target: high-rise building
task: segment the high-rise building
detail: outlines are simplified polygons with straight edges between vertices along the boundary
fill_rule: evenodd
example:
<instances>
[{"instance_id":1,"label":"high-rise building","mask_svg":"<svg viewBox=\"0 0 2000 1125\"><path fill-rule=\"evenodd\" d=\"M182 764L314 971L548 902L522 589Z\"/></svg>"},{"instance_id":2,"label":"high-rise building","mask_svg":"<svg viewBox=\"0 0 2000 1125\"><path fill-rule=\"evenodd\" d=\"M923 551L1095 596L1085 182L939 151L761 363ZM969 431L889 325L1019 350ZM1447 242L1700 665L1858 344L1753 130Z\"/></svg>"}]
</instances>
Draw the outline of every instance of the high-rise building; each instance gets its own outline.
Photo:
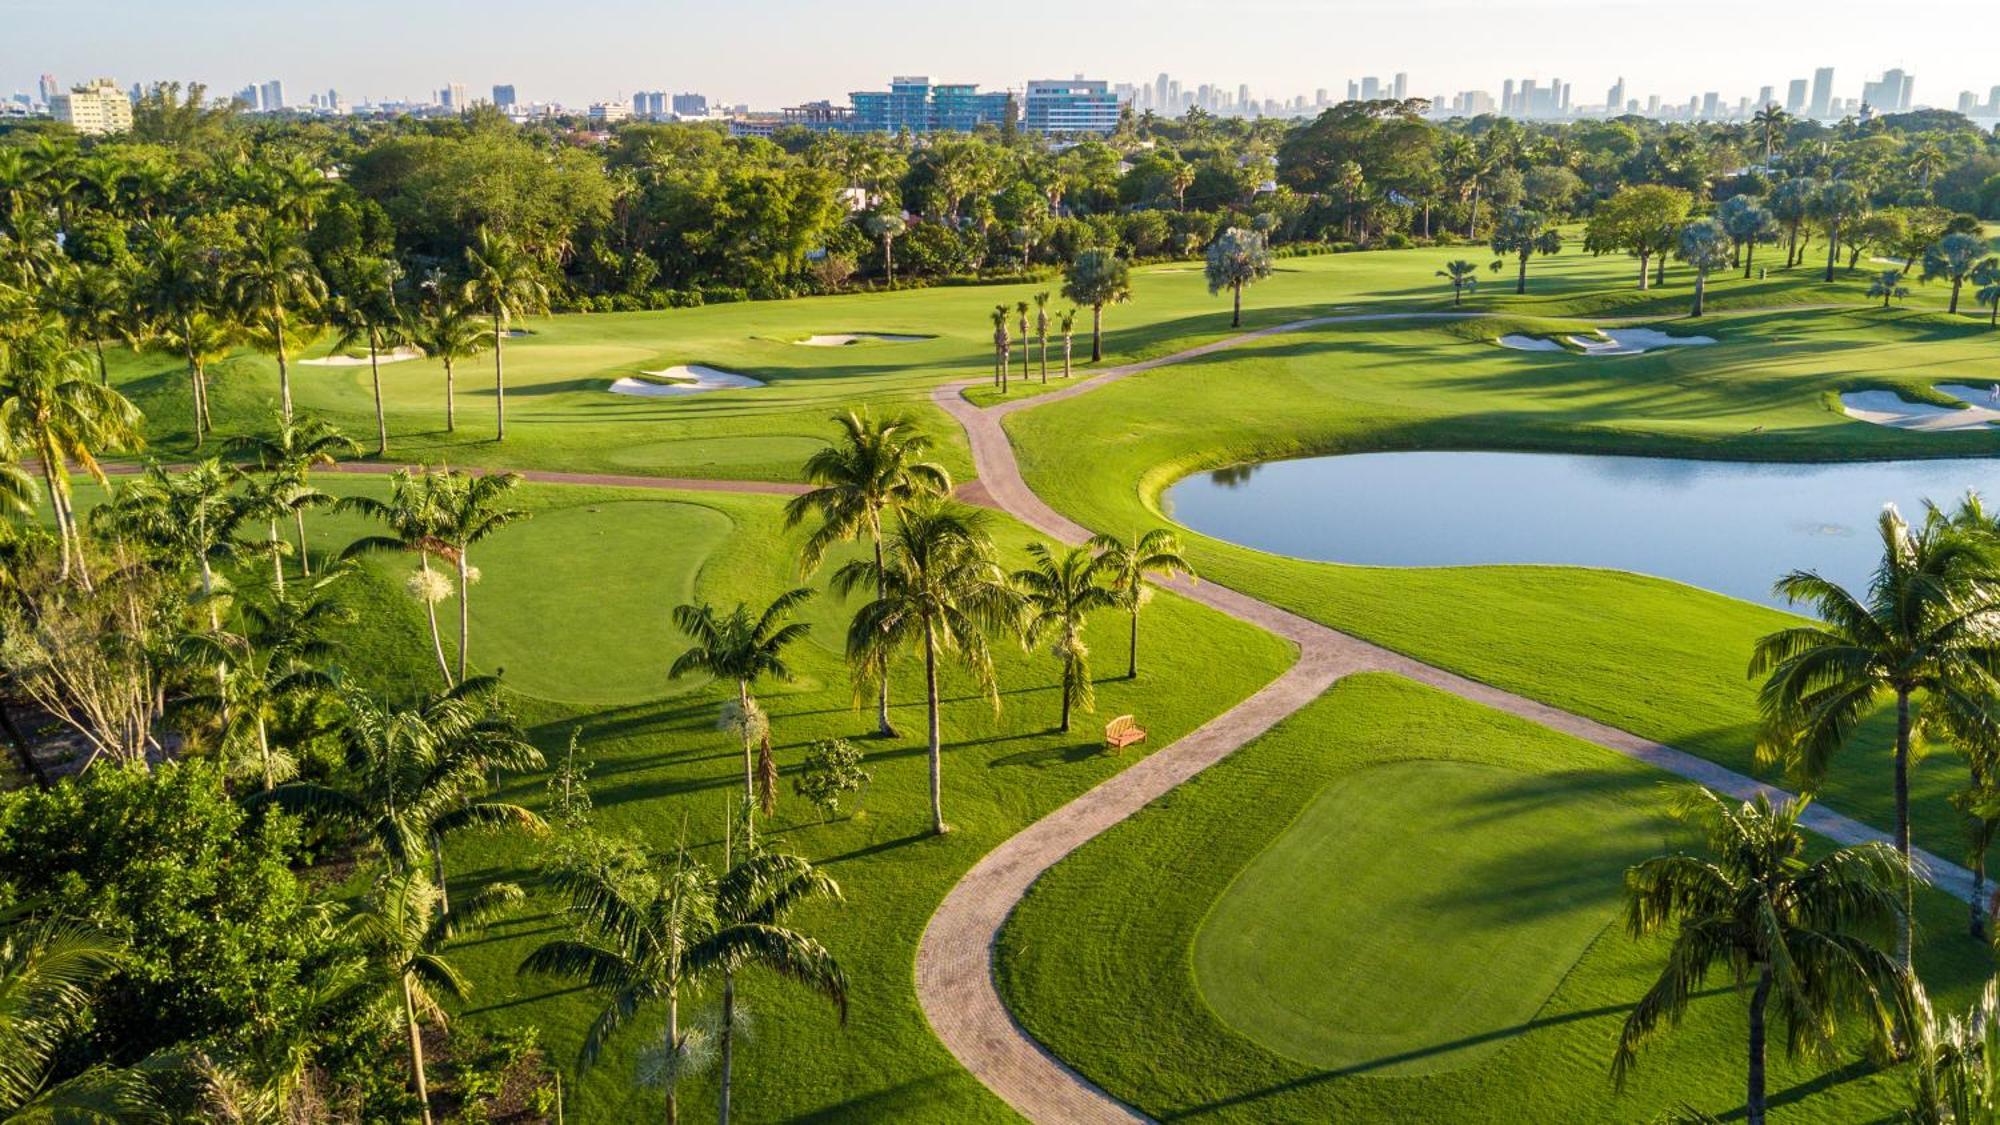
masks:
<instances>
[{"instance_id":1,"label":"high-rise building","mask_svg":"<svg viewBox=\"0 0 2000 1125\"><path fill-rule=\"evenodd\" d=\"M677 116L688 117L697 117L706 116L709 111L709 103L705 95L690 92L674 94L671 100L671 112Z\"/></svg>"},{"instance_id":2,"label":"high-rise building","mask_svg":"<svg viewBox=\"0 0 2000 1125\"><path fill-rule=\"evenodd\" d=\"M274 79L264 83L259 87L260 107L264 112L276 112L286 108L287 104L282 81Z\"/></svg>"},{"instance_id":3,"label":"high-rise building","mask_svg":"<svg viewBox=\"0 0 2000 1125\"><path fill-rule=\"evenodd\" d=\"M67 93L55 93L49 100L48 105L55 119L83 134L96 135L128 132L132 126L132 101L110 78L100 78L85 84L75 86Z\"/></svg>"},{"instance_id":4,"label":"high-rise building","mask_svg":"<svg viewBox=\"0 0 2000 1125\"><path fill-rule=\"evenodd\" d=\"M1657 94L1648 95L1645 116L1655 118L1659 117L1662 104L1661 96Z\"/></svg>"},{"instance_id":5,"label":"high-rise building","mask_svg":"<svg viewBox=\"0 0 2000 1125\"><path fill-rule=\"evenodd\" d=\"M920 76L893 77L888 91L857 91L850 94L854 114L848 128L863 132L908 132L969 131L983 124L999 125L1011 121L1015 110L1013 95L1006 92L980 92L975 84L932 84L929 78ZM1170 92L1178 96L1177 82Z\"/></svg>"},{"instance_id":6,"label":"high-rise building","mask_svg":"<svg viewBox=\"0 0 2000 1125\"><path fill-rule=\"evenodd\" d=\"M516 87L510 83L505 85L496 85L492 87L492 99L495 107L504 111L514 108L517 103Z\"/></svg>"},{"instance_id":7,"label":"high-rise building","mask_svg":"<svg viewBox=\"0 0 2000 1125\"><path fill-rule=\"evenodd\" d=\"M1027 85L1024 103L1024 128L1044 134L1096 133L1109 134L1117 129L1119 118L1119 102L1104 80L1086 80L1080 75L1071 80L1030 80Z\"/></svg>"},{"instance_id":8,"label":"high-rise building","mask_svg":"<svg viewBox=\"0 0 2000 1125\"><path fill-rule=\"evenodd\" d=\"M1381 95L1379 80L1373 77L1365 77L1360 80L1360 100L1369 101L1378 99Z\"/></svg>"},{"instance_id":9,"label":"high-rise building","mask_svg":"<svg viewBox=\"0 0 2000 1125\"><path fill-rule=\"evenodd\" d=\"M1247 83L1239 85L1237 92L1236 103L1239 112L1247 115L1251 112L1252 102L1251 91ZM1324 91L1320 91L1320 101L1324 103Z\"/></svg>"},{"instance_id":10,"label":"high-rise building","mask_svg":"<svg viewBox=\"0 0 2000 1125\"><path fill-rule=\"evenodd\" d=\"M1393 97L1398 100L1403 100L1407 97L1408 83L1408 76L1406 72L1397 72L1393 80Z\"/></svg>"},{"instance_id":11,"label":"high-rise building","mask_svg":"<svg viewBox=\"0 0 2000 1125\"><path fill-rule=\"evenodd\" d=\"M1154 98L1153 105L1157 112L1167 112L1169 105L1169 93L1170 79L1168 74L1162 72L1157 77L1154 89Z\"/></svg>"},{"instance_id":12,"label":"high-rise building","mask_svg":"<svg viewBox=\"0 0 2000 1125\"><path fill-rule=\"evenodd\" d=\"M1785 106L1786 111L1795 116L1803 112L1807 105L1807 82L1803 79L1796 79L1789 82Z\"/></svg>"},{"instance_id":13,"label":"high-rise building","mask_svg":"<svg viewBox=\"0 0 2000 1125\"><path fill-rule=\"evenodd\" d=\"M1832 88L1834 77L1834 69L1830 67L1816 68L1812 82L1810 102L1807 108L1807 115L1818 120L1832 117L1833 105Z\"/></svg>"},{"instance_id":14,"label":"high-rise building","mask_svg":"<svg viewBox=\"0 0 2000 1125\"><path fill-rule=\"evenodd\" d=\"M1705 93L1702 97L1700 113L1701 118L1705 120L1716 120L1718 116L1719 102L1719 93L1712 91Z\"/></svg>"},{"instance_id":15,"label":"high-rise building","mask_svg":"<svg viewBox=\"0 0 2000 1125\"><path fill-rule=\"evenodd\" d=\"M439 103L444 109L455 112L464 112L470 108L466 84L459 82L451 82L439 90L438 97Z\"/></svg>"},{"instance_id":16,"label":"high-rise building","mask_svg":"<svg viewBox=\"0 0 2000 1125\"><path fill-rule=\"evenodd\" d=\"M1518 112L1515 96L1515 80L1508 79L1504 81L1500 109L1501 114L1513 114Z\"/></svg>"},{"instance_id":17,"label":"high-rise building","mask_svg":"<svg viewBox=\"0 0 2000 1125\"><path fill-rule=\"evenodd\" d=\"M1759 91L1754 108L1761 109L1774 104L1774 88L1770 86L1762 86Z\"/></svg>"},{"instance_id":18,"label":"high-rise building","mask_svg":"<svg viewBox=\"0 0 2000 1125\"><path fill-rule=\"evenodd\" d=\"M1608 89L1606 101L1607 115L1616 116L1621 112L1626 99L1625 93L1626 87L1624 78L1622 76Z\"/></svg>"},{"instance_id":19,"label":"high-rise building","mask_svg":"<svg viewBox=\"0 0 2000 1125\"><path fill-rule=\"evenodd\" d=\"M251 84L238 91L233 100L246 112L256 112L261 108L259 89L255 84Z\"/></svg>"},{"instance_id":20,"label":"high-rise building","mask_svg":"<svg viewBox=\"0 0 2000 1125\"><path fill-rule=\"evenodd\" d=\"M1910 97L1914 78L1899 69L1890 69L1884 73L1880 81L1864 83L1862 101L1877 111L1887 113L1901 112L1910 108Z\"/></svg>"},{"instance_id":21,"label":"high-rise building","mask_svg":"<svg viewBox=\"0 0 2000 1125\"><path fill-rule=\"evenodd\" d=\"M588 110L588 119L593 126L602 127L628 120L632 113L631 104L624 102L593 103Z\"/></svg>"},{"instance_id":22,"label":"high-rise building","mask_svg":"<svg viewBox=\"0 0 2000 1125\"><path fill-rule=\"evenodd\" d=\"M39 81L39 91L42 104L46 106L53 104L53 100L61 91L54 75L49 73L43 73Z\"/></svg>"}]
</instances>

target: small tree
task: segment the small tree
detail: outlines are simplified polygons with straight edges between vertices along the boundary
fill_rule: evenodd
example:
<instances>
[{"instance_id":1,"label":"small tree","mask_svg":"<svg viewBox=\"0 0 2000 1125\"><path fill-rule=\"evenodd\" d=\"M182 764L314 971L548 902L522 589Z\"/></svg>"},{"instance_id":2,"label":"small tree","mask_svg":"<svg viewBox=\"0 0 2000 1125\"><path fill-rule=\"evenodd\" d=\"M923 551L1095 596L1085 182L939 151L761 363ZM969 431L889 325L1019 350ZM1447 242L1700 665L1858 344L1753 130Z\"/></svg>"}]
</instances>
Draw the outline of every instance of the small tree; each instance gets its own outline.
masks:
<instances>
[{"instance_id":1,"label":"small tree","mask_svg":"<svg viewBox=\"0 0 2000 1125\"><path fill-rule=\"evenodd\" d=\"M907 231L907 223L901 214L893 211L882 211L869 216L865 222L865 227L871 235L879 240L882 246L887 284L893 289L895 283L893 248L895 240Z\"/></svg>"},{"instance_id":2,"label":"small tree","mask_svg":"<svg viewBox=\"0 0 2000 1125\"><path fill-rule=\"evenodd\" d=\"M1063 377L1068 380L1072 375L1073 338L1077 309L1073 307L1060 314L1058 323L1062 344Z\"/></svg>"},{"instance_id":3,"label":"small tree","mask_svg":"<svg viewBox=\"0 0 2000 1125\"><path fill-rule=\"evenodd\" d=\"M1080 305L1090 306L1093 314L1091 363L1102 361L1102 312L1105 305L1121 303L1129 299L1131 294L1129 267L1110 250L1093 248L1081 252L1070 267L1063 290L1064 296Z\"/></svg>"},{"instance_id":4,"label":"small tree","mask_svg":"<svg viewBox=\"0 0 2000 1125\"><path fill-rule=\"evenodd\" d=\"M1867 295L1871 298L1880 298L1884 309L1889 308L1891 300L1901 300L1909 294L1910 290L1902 284L1903 271L1891 268L1880 272L1872 281Z\"/></svg>"},{"instance_id":5,"label":"small tree","mask_svg":"<svg viewBox=\"0 0 2000 1125\"><path fill-rule=\"evenodd\" d=\"M1047 290L1035 293L1033 300L1036 312L1035 325L1039 354L1039 366L1040 382L1046 386L1048 379L1048 337L1049 319L1048 306L1051 296Z\"/></svg>"},{"instance_id":6,"label":"small tree","mask_svg":"<svg viewBox=\"0 0 2000 1125\"><path fill-rule=\"evenodd\" d=\"M863 753L844 739L835 738L815 741L805 755L802 771L794 780L795 793L819 808L823 822L838 814L840 800L844 794L861 792L872 779L871 774L862 767Z\"/></svg>"},{"instance_id":7,"label":"small tree","mask_svg":"<svg viewBox=\"0 0 2000 1125\"><path fill-rule=\"evenodd\" d=\"M1226 288L1233 292L1232 327L1240 327L1242 294L1243 287L1269 276L1272 270L1271 258L1262 234L1231 226L1210 244L1207 253L1205 272L1209 292L1214 295Z\"/></svg>"},{"instance_id":8,"label":"small tree","mask_svg":"<svg viewBox=\"0 0 2000 1125\"><path fill-rule=\"evenodd\" d=\"M1987 255L1987 245L1984 240L1971 234L1957 233L1946 235L1925 252L1921 279L1927 281L1941 276L1951 282L1948 314L1957 314L1963 285L1983 263L1992 259Z\"/></svg>"},{"instance_id":9,"label":"small tree","mask_svg":"<svg viewBox=\"0 0 2000 1125\"><path fill-rule=\"evenodd\" d=\"M1728 267L1730 259L1729 236L1722 224L1715 219L1698 219L1681 228L1676 255L1695 271L1694 297L1690 316L1698 318L1704 313L1706 280L1710 273Z\"/></svg>"},{"instance_id":10,"label":"small tree","mask_svg":"<svg viewBox=\"0 0 2000 1125\"><path fill-rule=\"evenodd\" d=\"M1559 252L1562 246L1562 235L1541 213L1514 206L1503 213L1495 225L1491 240L1491 247L1495 254L1503 257L1512 256L1517 259L1517 294L1524 294L1529 259L1536 254L1547 256Z\"/></svg>"},{"instance_id":11,"label":"small tree","mask_svg":"<svg viewBox=\"0 0 2000 1125\"><path fill-rule=\"evenodd\" d=\"M1989 324L2000 328L2000 258L1993 258L1981 263L1972 273L1971 280L1980 287L1975 292L1976 302L1990 310Z\"/></svg>"},{"instance_id":12,"label":"small tree","mask_svg":"<svg viewBox=\"0 0 2000 1125\"><path fill-rule=\"evenodd\" d=\"M551 772L548 782L548 820L567 828L575 829L587 825L593 806L588 786L592 762L579 758L581 727L572 730L563 758Z\"/></svg>"},{"instance_id":13,"label":"small tree","mask_svg":"<svg viewBox=\"0 0 2000 1125\"><path fill-rule=\"evenodd\" d=\"M1752 276L1755 249L1759 243L1773 237L1777 229L1776 219L1757 196L1739 195L1728 200L1719 208L1718 216L1730 239L1740 253L1746 281Z\"/></svg>"},{"instance_id":14,"label":"small tree","mask_svg":"<svg viewBox=\"0 0 2000 1125\"><path fill-rule=\"evenodd\" d=\"M1591 252L1624 251L1639 260L1638 289L1648 289L1650 264L1656 256L1664 256L1673 246L1680 226L1686 219L1692 206L1692 195L1680 189L1656 185L1624 187L1615 196L1599 205L1586 226L1585 248Z\"/></svg>"},{"instance_id":15,"label":"small tree","mask_svg":"<svg viewBox=\"0 0 2000 1125\"><path fill-rule=\"evenodd\" d=\"M1445 268L1437 271L1435 276L1445 278L1453 290L1455 307L1461 304L1463 292L1468 289L1476 289L1478 282L1478 267L1475 263L1461 259L1447 263Z\"/></svg>"}]
</instances>

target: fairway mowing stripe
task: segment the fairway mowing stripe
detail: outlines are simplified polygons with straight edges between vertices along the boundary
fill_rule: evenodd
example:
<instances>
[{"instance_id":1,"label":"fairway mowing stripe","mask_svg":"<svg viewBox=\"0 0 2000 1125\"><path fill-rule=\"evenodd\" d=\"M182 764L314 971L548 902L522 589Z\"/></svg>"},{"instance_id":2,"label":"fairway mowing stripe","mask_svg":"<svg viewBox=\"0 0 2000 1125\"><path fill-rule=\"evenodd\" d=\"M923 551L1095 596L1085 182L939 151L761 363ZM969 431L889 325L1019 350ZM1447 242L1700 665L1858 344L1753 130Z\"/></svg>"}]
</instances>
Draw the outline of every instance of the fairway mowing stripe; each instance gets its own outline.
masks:
<instances>
[{"instance_id":1,"label":"fairway mowing stripe","mask_svg":"<svg viewBox=\"0 0 2000 1125\"><path fill-rule=\"evenodd\" d=\"M529 469L501 469L471 466L461 470L474 475L512 473L531 483L629 488L671 491L701 491L759 495L794 496L809 492L813 486L805 483L717 478L687 478L585 473ZM345 461L319 467L324 471L361 476L386 476L402 471L423 471L429 468L446 468L419 464L400 465L388 462ZM132 476L143 472L146 466L131 462L107 462L100 465L109 476ZM173 472L185 472L191 464L169 464L161 467ZM39 462L25 466L39 473Z\"/></svg>"},{"instance_id":2,"label":"fairway mowing stripe","mask_svg":"<svg viewBox=\"0 0 2000 1125\"><path fill-rule=\"evenodd\" d=\"M1189 599L1272 632L1299 646L1299 661L1264 688L1184 737L1138 761L1000 844L966 872L934 912L921 939L914 972L920 1004L937 1037L967 1070L1024 1116L1038 1122L1127 1122L1148 1120L1082 1076L1028 1035L1008 1010L993 980L993 951L1008 916L1040 875L1065 856L1309 704L1342 676L1363 671L1392 673L1633 758L1734 799L1748 800L1761 793L1778 802L1792 795L1686 752L1415 660L1222 586L1173 576L1155 583ZM1076 396L1110 382L1275 335L1333 324L1388 320L1463 320L1492 314L1421 312L1316 317L1247 333L1169 355L1109 369L1056 391L981 409L962 396L983 378L944 384L933 392L933 402L964 426L978 476L960 487L959 498L999 509L1060 542L1081 545L1093 533L1048 506L1026 485L1001 422L1013 412ZM1839 844L1891 841L1889 835L1817 804L1805 810L1800 823ZM1918 848L1912 853L1937 887L1961 900L1971 901L1971 873Z\"/></svg>"}]
</instances>

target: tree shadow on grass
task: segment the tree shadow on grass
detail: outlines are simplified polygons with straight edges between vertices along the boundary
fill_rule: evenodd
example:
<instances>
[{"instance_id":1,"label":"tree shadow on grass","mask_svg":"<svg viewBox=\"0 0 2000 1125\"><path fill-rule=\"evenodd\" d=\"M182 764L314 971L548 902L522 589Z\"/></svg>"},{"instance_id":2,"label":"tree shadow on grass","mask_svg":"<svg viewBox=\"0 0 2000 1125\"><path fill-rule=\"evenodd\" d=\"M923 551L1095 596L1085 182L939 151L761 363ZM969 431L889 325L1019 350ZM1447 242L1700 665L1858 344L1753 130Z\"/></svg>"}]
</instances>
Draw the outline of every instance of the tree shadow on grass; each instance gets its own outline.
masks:
<instances>
[{"instance_id":1,"label":"tree shadow on grass","mask_svg":"<svg viewBox=\"0 0 2000 1125\"><path fill-rule=\"evenodd\" d=\"M924 1119L949 1120L955 1115L949 1109L957 1100L950 1087L965 1078L963 1071L952 1070L925 1075L885 1089L863 1094L792 1119L797 1122L824 1125L836 1122L888 1120L893 1119L916 1120Z\"/></svg>"},{"instance_id":2,"label":"tree shadow on grass","mask_svg":"<svg viewBox=\"0 0 2000 1125\"><path fill-rule=\"evenodd\" d=\"M1105 749L1100 741L1087 741L1047 747L1008 754L991 760L987 764L989 769L1008 767L1043 767L1061 764L1076 764L1102 755Z\"/></svg>"}]
</instances>

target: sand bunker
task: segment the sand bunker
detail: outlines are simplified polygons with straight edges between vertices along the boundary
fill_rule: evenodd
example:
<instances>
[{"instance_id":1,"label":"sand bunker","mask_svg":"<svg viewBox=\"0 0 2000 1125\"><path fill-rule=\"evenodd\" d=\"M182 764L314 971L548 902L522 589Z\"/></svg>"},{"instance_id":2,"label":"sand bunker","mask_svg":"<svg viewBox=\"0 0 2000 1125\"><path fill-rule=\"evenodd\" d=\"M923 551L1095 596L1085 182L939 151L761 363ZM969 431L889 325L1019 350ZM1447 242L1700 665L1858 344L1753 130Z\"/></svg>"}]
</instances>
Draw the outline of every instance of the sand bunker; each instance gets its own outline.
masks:
<instances>
[{"instance_id":1,"label":"sand bunker","mask_svg":"<svg viewBox=\"0 0 2000 1125\"><path fill-rule=\"evenodd\" d=\"M1991 388L1982 389L1959 384L1941 384L1934 388L1967 404L1963 409L1925 403L1911 403L1893 391L1879 390L1843 393L1840 397L1845 413L1852 418L1894 428L1930 432L1988 431L2000 420L2000 401L1996 401Z\"/></svg>"},{"instance_id":2,"label":"sand bunker","mask_svg":"<svg viewBox=\"0 0 2000 1125\"><path fill-rule=\"evenodd\" d=\"M342 354L313 359L305 359L297 361L300 365L337 367L370 365L371 361L366 355L356 356ZM395 363L424 358L424 354L420 349L410 346L401 346L391 350L379 353L374 362L381 364Z\"/></svg>"},{"instance_id":3,"label":"sand bunker","mask_svg":"<svg viewBox=\"0 0 2000 1125\"><path fill-rule=\"evenodd\" d=\"M869 341L898 343L928 340L930 336L867 332L834 334L817 334L794 342L803 346L826 347L847 346Z\"/></svg>"},{"instance_id":4,"label":"sand bunker","mask_svg":"<svg viewBox=\"0 0 2000 1125\"><path fill-rule=\"evenodd\" d=\"M641 373L662 381L625 377L618 378L611 383L609 390L614 393L645 397L671 397L719 390L761 387L766 385L763 381L747 376L698 365L683 365Z\"/></svg>"},{"instance_id":5,"label":"sand bunker","mask_svg":"<svg viewBox=\"0 0 2000 1125\"><path fill-rule=\"evenodd\" d=\"M1500 337L1495 343L1517 351L1552 352L1574 350L1592 356L1635 355L1662 348L1714 344L1714 338L1705 336L1675 336L1650 328L1601 329L1594 335L1569 335L1564 338L1571 347L1565 348L1562 342L1517 334Z\"/></svg>"}]
</instances>

